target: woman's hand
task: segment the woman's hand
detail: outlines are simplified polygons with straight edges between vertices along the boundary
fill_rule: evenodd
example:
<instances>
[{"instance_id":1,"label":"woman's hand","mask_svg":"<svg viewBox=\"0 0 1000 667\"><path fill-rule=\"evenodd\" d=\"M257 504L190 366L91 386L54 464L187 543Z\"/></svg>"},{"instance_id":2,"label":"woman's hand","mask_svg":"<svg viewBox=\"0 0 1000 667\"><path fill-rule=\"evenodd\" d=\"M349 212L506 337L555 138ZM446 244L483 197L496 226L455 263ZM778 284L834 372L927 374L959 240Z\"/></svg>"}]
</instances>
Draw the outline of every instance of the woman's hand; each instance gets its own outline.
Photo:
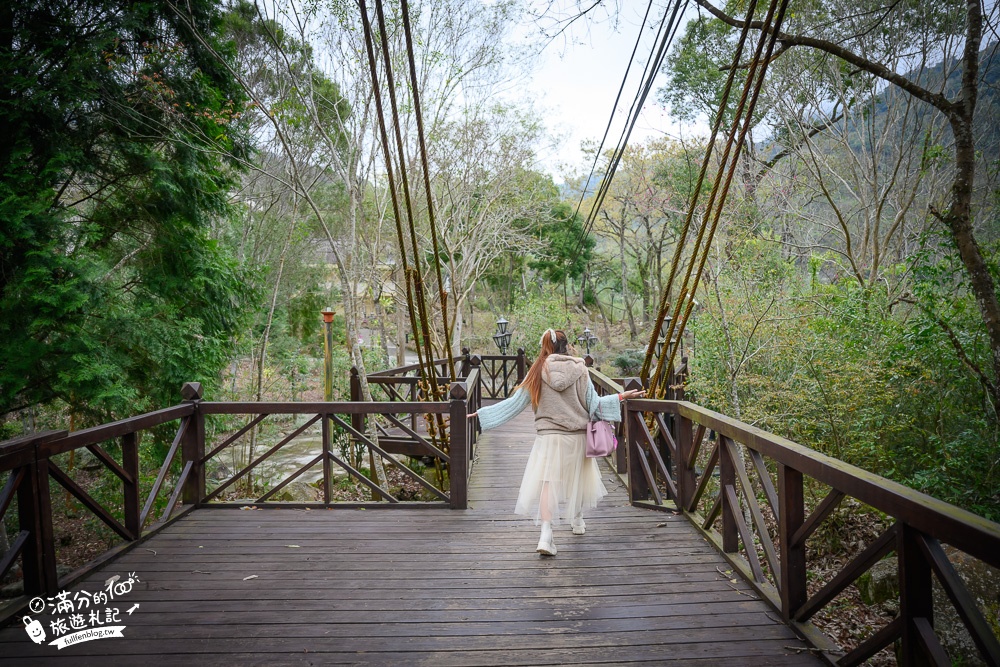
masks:
<instances>
[{"instance_id":1,"label":"woman's hand","mask_svg":"<svg viewBox=\"0 0 1000 667\"><path fill-rule=\"evenodd\" d=\"M475 412L467 414L467 419L471 419L477 416L477 412Z\"/></svg>"},{"instance_id":2,"label":"woman's hand","mask_svg":"<svg viewBox=\"0 0 1000 667\"><path fill-rule=\"evenodd\" d=\"M620 394L621 400L625 400L633 398L642 398L645 394L645 390L628 390Z\"/></svg>"}]
</instances>

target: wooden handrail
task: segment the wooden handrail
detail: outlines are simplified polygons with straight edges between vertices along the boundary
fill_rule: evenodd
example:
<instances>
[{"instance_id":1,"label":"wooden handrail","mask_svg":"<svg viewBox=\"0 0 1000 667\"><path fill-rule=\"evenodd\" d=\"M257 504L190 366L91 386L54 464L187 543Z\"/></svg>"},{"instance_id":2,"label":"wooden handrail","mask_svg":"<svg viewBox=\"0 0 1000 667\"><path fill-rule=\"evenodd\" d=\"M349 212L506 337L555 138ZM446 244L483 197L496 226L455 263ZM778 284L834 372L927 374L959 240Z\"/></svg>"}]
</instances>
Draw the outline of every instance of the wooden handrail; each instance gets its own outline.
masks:
<instances>
[{"instance_id":1,"label":"wooden handrail","mask_svg":"<svg viewBox=\"0 0 1000 667\"><path fill-rule=\"evenodd\" d=\"M668 495L757 591L781 612L783 618L824 651L833 645L807 621L886 554L896 551L901 585L900 616L836 662L845 665L859 664L893 641L900 639L905 663L921 653L933 657L944 653L932 629L929 594L932 572L937 576L981 653L989 664L1000 664L1000 644L952 567L940 545L945 543L993 567L1000 567L1000 525L967 511L794 442L685 401L633 399L626 403L629 491L634 504L667 507L658 497L660 483ZM846 495L895 519L896 523L848 563L818 593L808 596L805 541ZM803 487L805 476L832 489L807 518L805 510ZM664 435L659 445L673 458L658 480L648 461L656 460L657 450L648 422ZM718 489L705 514L697 512L707 488ZM700 445L708 431L715 432L715 446L708 450ZM764 510L770 510L778 535L771 536ZM777 490L764 459L778 468ZM754 472L759 477L759 492L749 478ZM703 455L708 457L702 469L695 467ZM758 559L757 548L763 551L764 561ZM647 503L650 495L657 505ZM719 532L713 526L721 520Z\"/></svg>"},{"instance_id":2,"label":"wooden handrail","mask_svg":"<svg viewBox=\"0 0 1000 667\"><path fill-rule=\"evenodd\" d=\"M416 364L410 364L374 372L366 374L368 378L377 377L388 377L402 375L408 372L419 371L421 367L418 363ZM432 362L434 366L442 366L446 367L448 363L448 358L437 359Z\"/></svg>"},{"instance_id":3,"label":"wooden handrail","mask_svg":"<svg viewBox=\"0 0 1000 667\"><path fill-rule=\"evenodd\" d=\"M418 414L422 413L435 414L447 414L449 405L445 402L387 402L264 402L260 403L246 402L201 402L200 407L202 414L308 414L331 413L364 415L385 412L396 414Z\"/></svg>"},{"instance_id":4,"label":"wooden handrail","mask_svg":"<svg viewBox=\"0 0 1000 667\"><path fill-rule=\"evenodd\" d=\"M1000 567L1000 525L977 515L893 481L844 462L794 442L689 402L657 401L646 399L634 399L629 402L629 410L646 411L656 410L678 414L743 444L778 463L785 465L865 503L996 567Z\"/></svg>"}]
</instances>

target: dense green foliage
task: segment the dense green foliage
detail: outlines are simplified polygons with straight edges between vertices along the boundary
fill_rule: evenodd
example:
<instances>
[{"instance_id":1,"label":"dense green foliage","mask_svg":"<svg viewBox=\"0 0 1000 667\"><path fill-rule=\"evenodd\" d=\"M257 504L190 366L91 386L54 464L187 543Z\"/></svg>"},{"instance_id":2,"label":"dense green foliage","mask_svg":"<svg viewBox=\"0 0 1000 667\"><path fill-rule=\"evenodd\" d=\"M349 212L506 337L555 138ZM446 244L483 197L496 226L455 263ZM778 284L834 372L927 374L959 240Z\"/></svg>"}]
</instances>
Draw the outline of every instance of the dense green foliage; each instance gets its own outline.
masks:
<instances>
[{"instance_id":1,"label":"dense green foliage","mask_svg":"<svg viewBox=\"0 0 1000 667\"><path fill-rule=\"evenodd\" d=\"M742 420L984 515L1000 520L1000 472L997 424L981 382L962 365L944 331L919 305L889 299L884 289L862 289L851 279L827 283L781 255L777 246L758 236L731 246L731 265L693 321L694 347L690 395L699 403L732 415L737 400ZM975 306L967 295L955 292L956 267L952 258L928 264L930 252L913 258L918 293L938 308L946 302L951 330L968 342L967 348L981 358L988 354ZM719 317L721 310L727 311L730 340L726 339Z\"/></svg>"},{"instance_id":2,"label":"dense green foliage","mask_svg":"<svg viewBox=\"0 0 1000 667\"><path fill-rule=\"evenodd\" d=\"M181 382L197 380L211 384L228 359L233 331L242 323L255 296L246 286L246 272L215 230L231 216L228 193L235 181L234 167L247 153L248 141L240 119L244 98L231 76L209 49L227 50L221 42L200 43L165 4L83 1L8 3L0 11L0 127L0 310L0 414L60 399L76 414L102 418L175 402ZM202 33L213 39L221 24L218 2L196 0L188 4Z\"/></svg>"}]
</instances>

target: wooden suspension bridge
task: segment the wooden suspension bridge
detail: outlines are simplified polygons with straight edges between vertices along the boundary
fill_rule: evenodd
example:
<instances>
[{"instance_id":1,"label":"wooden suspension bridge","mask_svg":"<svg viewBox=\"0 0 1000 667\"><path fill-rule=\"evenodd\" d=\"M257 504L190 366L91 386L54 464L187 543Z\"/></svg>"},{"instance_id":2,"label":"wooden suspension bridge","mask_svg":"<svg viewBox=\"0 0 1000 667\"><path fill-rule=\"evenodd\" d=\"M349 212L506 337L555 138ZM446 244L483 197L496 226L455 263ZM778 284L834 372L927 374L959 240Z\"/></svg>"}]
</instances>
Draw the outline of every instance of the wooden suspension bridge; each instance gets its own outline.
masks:
<instances>
[{"instance_id":1,"label":"wooden suspension bridge","mask_svg":"<svg viewBox=\"0 0 1000 667\"><path fill-rule=\"evenodd\" d=\"M528 412L498 431L481 434L466 415L507 392L525 372L525 356L475 356L465 352L446 401L424 401L415 365L367 377L387 400L311 403L228 403L205 401L197 384L184 385L182 404L80 432L45 432L0 444L0 471L8 478L0 494L0 517L15 506L18 535L0 561L0 576L20 564L25 593L3 609L0 661L15 664L376 664L501 665L626 663L741 664L857 664L894 645L902 664L951 664L935 632L931 579L938 580L987 664L1000 664L998 639L954 568L942 543L995 567L1000 566L1000 526L864 471L682 400L632 400L626 404L619 451L601 464L610 495L588 520L587 535L557 534L559 557L545 560L534 553L535 528L511 513L534 430ZM890 551L899 558L899 613L850 652L841 651L809 621ZM810 538L846 497L887 514L889 527L828 580L813 583L807 548ZM58 576L50 482L56 482L120 536L122 543L80 570ZM205 473L263 420L291 414L307 416L304 423L213 488ZM238 482L318 422L320 431L314 454L297 470L253 498L233 498ZM339 436L419 480L431 501L404 501L357 470L335 445ZM56 462L58 455L85 448L121 480L120 503L110 508L99 502ZM177 428L165 462L149 488L140 488L140 432ZM369 486L378 503L337 503L333 493L336 467ZM318 469L322 502L279 502L273 497L294 480ZM121 636L56 647L48 643L76 633L78 620L89 628L123 626ZM410 473L403 455L433 458L449 470L444 484ZM239 416L244 426L215 444L207 441L206 421L221 415ZM600 392L621 391L624 385L591 368L591 376ZM428 434L422 423L447 423L448 446ZM36 645L25 630L31 620L47 637ZM820 503L807 503L807 490L825 489Z\"/></svg>"}]
</instances>

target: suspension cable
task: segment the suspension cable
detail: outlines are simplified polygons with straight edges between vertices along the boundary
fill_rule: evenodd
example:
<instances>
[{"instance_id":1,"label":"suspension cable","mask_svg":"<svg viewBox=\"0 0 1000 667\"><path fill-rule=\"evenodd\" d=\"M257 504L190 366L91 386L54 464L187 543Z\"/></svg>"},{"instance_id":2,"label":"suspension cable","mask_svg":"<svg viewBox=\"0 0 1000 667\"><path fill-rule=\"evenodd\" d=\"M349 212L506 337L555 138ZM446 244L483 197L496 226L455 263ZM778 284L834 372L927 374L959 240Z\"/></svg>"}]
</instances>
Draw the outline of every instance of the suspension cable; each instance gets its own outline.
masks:
<instances>
[{"instance_id":1,"label":"suspension cable","mask_svg":"<svg viewBox=\"0 0 1000 667\"><path fill-rule=\"evenodd\" d=\"M644 71L642 81L629 111L625 126L607 167L593 205L584 226L584 230L574 252L579 252L584 239L591 232L599 211L608 192L618 166L626 148L633 129L638 121L643 105L668 49L681 23L677 19L682 10L686 8L689 0L675 0L672 13L666 10L657 35L658 40ZM670 21L666 21L667 14L670 13Z\"/></svg>"},{"instance_id":2,"label":"suspension cable","mask_svg":"<svg viewBox=\"0 0 1000 667\"><path fill-rule=\"evenodd\" d=\"M669 298L680 264L683 251L700 196L716 141L725 115L721 111L716 116L706 148L705 154L675 249L666 285L661 296L656 319L640 373L641 380L647 380L653 354L666 314L669 309ZM737 67L730 67L720 100L720 110L727 106L735 78ZM745 22L738 41L734 55L734 63L740 61L749 32L749 22ZM748 9L748 17L756 9L757 0L752 0ZM705 223L702 223L699 234L703 233Z\"/></svg>"},{"instance_id":3,"label":"suspension cable","mask_svg":"<svg viewBox=\"0 0 1000 667\"><path fill-rule=\"evenodd\" d=\"M675 317L671 322L667 334L667 341L672 340L674 329L678 330L678 340L683 334L694 303L693 297L698 287L710 249L735 172L753 119L753 115L777 39L788 5L787 0L772 0L765 18L755 54L747 75L741 103L735 115L726 148L727 158L735 133L739 130L732 157L728 164L723 186L714 210L706 209L705 221L711 216L711 225L692 284L688 284L687 277L692 276L695 254L693 254L680 298L674 307ZM657 367L657 377L666 369L671 367L676 356L677 350L668 344L662 352ZM658 383L651 381L650 390L655 397L665 393L665 387L660 387ZM723 158L712 194L718 189L726 163ZM752 14L748 13L745 26L751 22ZM761 53L766 42L766 52L762 60ZM744 107L743 103L749 92L749 100ZM739 61L734 61L733 66L737 66Z\"/></svg>"},{"instance_id":4,"label":"suspension cable","mask_svg":"<svg viewBox=\"0 0 1000 667\"><path fill-rule=\"evenodd\" d=\"M646 23L654 0L649 1L632 51L620 86L617 93L607 125L594 157L594 160L587 178L584 182L580 197L574 212L573 218L575 219L579 212L586 195L588 187L596 169L600 156L614 120L614 116L626 84L636 54L641 41ZM666 11L663 16L666 17Z\"/></svg>"},{"instance_id":5,"label":"suspension cable","mask_svg":"<svg viewBox=\"0 0 1000 667\"><path fill-rule=\"evenodd\" d=\"M410 283L410 273L407 257L404 233L402 227L402 220L395 181L389 142L386 126L373 46L372 32L365 0L358 0L361 12L366 48L373 87L373 92L382 146L385 159L387 177L396 226L398 240L406 285L406 292L411 329L415 335L418 330L417 317L413 303L413 296ZM419 343L416 347L419 367L422 373L426 372L422 351ZM433 358L427 362L432 364Z\"/></svg>"},{"instance_id":6,"label":"suspension cable","mask_svg":"<svg viewBox=\"0 0 1000 667\"><path fill-rule=\"evenodd\" d=\"M436 227L434 206L431 188L431 181L422 115L417 74L416 70L408 4L407 0L401 0L401 8L414 109L418 134L419 150L422 164L431 237L434 256L434 264L438 283L446 350L451 381L457 380L452 347L452 339L453 329L449 327L448 316L448 294L445 290L441 270L441 260ZM455 318L459 317L456 311Z\"/></svg>"},{"instance_id":7,"label":"suspension cable","mask_svg":"<svg viewBox=\"0 0 1000 667\"><path fill-rule=\"evenodd\" d=\"M400 172L400 176L413 256L413 265L411 271L419 316L420 330L422 340L418 344L423 343L427 360L428 373L426 378L433 396L438 399L437 371L434 362L433 346L430 335L426 301L424 293L422 273L419 268L419 255L412 204L405 164L405 153L400 124L400 119L395 91L395 83L387 34L387 28L383 8L383 0L376 0L375 4L385 73L389 97Z\"/></svg>"}]
</instances>

